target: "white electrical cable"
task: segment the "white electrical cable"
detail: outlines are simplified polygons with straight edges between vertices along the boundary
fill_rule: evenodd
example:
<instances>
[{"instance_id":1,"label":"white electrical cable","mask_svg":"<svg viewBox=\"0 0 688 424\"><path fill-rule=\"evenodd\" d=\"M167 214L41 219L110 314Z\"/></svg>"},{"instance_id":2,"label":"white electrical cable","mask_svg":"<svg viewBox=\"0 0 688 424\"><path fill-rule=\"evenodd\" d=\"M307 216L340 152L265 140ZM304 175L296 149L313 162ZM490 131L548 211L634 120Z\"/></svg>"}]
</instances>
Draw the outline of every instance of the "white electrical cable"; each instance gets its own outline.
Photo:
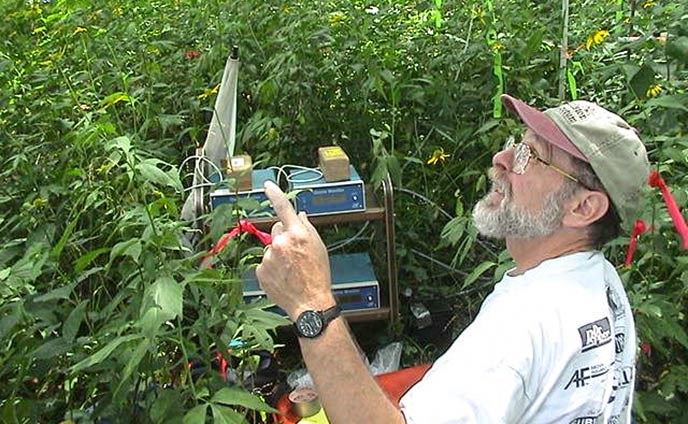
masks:
<instances>
[{"instance_id":1,"label":"white electrical cable","mask_svg":"<svg viewBox=\"0 0 688 424\"><path fill-rule=\"evenodd\" d=\"M356 240L362 239L367 240L367 239L358 237L367 229L370 221L366 221L362 227L357 233L350 237L346 239L333 243L327 247L327 252L332 252L340 249Z\"/></svg>"},{"instance_id":2,"label":"white electrical cable","mask_svg":"<svg viewBox=\"0 0 688 424\"><path fill-rule=\"evenodd\" d=\"M201 177L205 183L212 183L205 175L199 167L201 162L208 163L218 175L222 176L223 174L219 167L208 158L205 156L191 155L184 160L178 167L178 173L181 174L185 165L191 160L198 160L195 164L194 169Z\"/></svg>"},{"instance_id":3,"label":"white electrical cable","mask_svg":"<svg viewBox=\"0 0 688 424\"><path fill-rule=\"evenodd\" d=\"M279 185L283 178L288 183L296 182L303 183L315 182L323 178L323 172L318 168L312 168L290 164L286 164L281 166L271 166L265 169L276 171L276 182ZM193 155L186 158L178 167L178 174L182 172L185 165L192 160L197 160L195 164L195 170L202 178L204 184L197 184L184 190L187 191L194 188L212 186L214 183L207 178L205 174L200 168L200 164L204 162L209 164L218 175L223 176L221 169L206 156ZM314 173L313 177L306 179L297 179L298 176L309 172ZM297 171L291 174L287 173L289 169L296 169ZM187 174L185 177L191 175L195 174Z\"/></svg>"},{"instance_id":4,"label":"white electrical cable","mask_svg":"<svg viewBox=\"0 0 688 424\"><path fill-rule=\"evenodd\" d=\"M287 176L287 183L296 182L303 183L314 182L319 180L324 177L322 171L318 168L309 168L301 166L295 165L284 165L283 168L291 168L299 170ZM315 176L307 179L296 179L297 176L310 172L315 173Z\"/></svg>"}]
</instances>

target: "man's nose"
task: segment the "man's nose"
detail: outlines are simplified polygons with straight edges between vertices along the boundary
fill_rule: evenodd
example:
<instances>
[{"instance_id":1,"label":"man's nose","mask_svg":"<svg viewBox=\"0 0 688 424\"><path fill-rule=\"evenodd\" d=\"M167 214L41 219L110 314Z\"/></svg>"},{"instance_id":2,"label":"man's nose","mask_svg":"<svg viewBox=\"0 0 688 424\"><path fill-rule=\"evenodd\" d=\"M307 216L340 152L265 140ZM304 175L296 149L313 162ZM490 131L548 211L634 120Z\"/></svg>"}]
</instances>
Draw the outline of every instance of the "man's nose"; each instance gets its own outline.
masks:
<instances>
[{"instance_id":1,"label":"man's nose","mask_svg":"<svg viewBox=\"0 0 688 424\"><path fill-rule=\"evenodd\" d=\"M513 163L513 148L508 149L503 149L493 155L492 159L492 163L494 167L502 169L506 171L511 171Z\"/></svg>"}]
</instances>

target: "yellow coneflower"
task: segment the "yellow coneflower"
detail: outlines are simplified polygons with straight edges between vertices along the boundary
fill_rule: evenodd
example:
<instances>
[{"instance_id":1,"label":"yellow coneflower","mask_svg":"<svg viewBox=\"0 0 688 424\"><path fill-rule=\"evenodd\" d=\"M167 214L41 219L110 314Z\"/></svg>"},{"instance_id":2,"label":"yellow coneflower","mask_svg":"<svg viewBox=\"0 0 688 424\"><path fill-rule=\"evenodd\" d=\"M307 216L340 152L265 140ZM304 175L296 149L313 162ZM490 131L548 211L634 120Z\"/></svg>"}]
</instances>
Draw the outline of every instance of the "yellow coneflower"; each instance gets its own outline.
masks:
<instances>
[{"instance_id":1,"label":"yellow coneflower","mask_svg":"<svg viewBox=\"0 0 688 424\"><path fill-rule=\"evenodd\" d=\"M646 97L657 97L663 90L661 86L659 85L652 85L647 89L646 93Z\"/></svg>"},{"instance_id":2,"label":"yellow coneflower","mask_svg":"<svg viewBox=\"0 0 688 424\"><path fill-rule=\"evenodd\" d=\"M656 6L657 3L653 1L646 1L643 5L642 7L645 9L648 9L652 7Z\"/></svg>"},{"instance_id":3,"label":"yellow coneflower","mask_svg":"<svg viewBox=\"0 0 688 424\"><path fill-rule=\"evenodd\" d=\"M73 32L73 35L80 34L78 33L86 32L87 30L86 28L78 26Z\"/></svg>"},{"instance_id":4,"label":"yellow coneflower","mask_svg":"<svg viewBox=\"0 0 688 424\"><path fill-rule=\"evenodd\" d=\"M335 26L336 26L344 22L347 18L346 14L340 11L336 11L338 12L334 12L330 13L328 18L330 25Z\"/></svg>"},{"instance_id":5,"label":"yellow coneflower","mask_svg":"<svg viewBox=\"0 0 688 424\"><path fill-rule=\"evenodd\" d=\"M589 49L595 45L602 44L605 40L610 34L608 30L598 30L589 36L586 42L586 48Z\"/></svg>"},{"instance_id":6,"label":"yellow coneflower","mask_svg":"<svg viewBox=\"0 0 688 424\"><path fill-rule=\"evenodd\" d=\"M428 159L427 164L432 165L434 165L443 162L452 155L450 154L446 154L442 147L437 149L435 149L431 157Z\"/></svg>"},{"instance_id":7,"label":"yellow coneflower","mask_svg":"<svg viewBox=\"0 0 688 424\"><path fill-rule=\"evenodd\" d=\"M48 199L44 198L37 198L32 202L32 206L35 207L40 207L45 205L48 203Z\"/></svg>"},{"instance_id":8,"label":"yellow coneflower","mask_svg":"<svg viewBox=\"0 0 688 424\"><path fill-rule=\"evenodd\" d=\"M209 97L214 94L217 94L219 90L220 84L218 84L214 87L206 89L203 93L197 96L200 99L205 99Z\"/></svg>"}]
</instances>

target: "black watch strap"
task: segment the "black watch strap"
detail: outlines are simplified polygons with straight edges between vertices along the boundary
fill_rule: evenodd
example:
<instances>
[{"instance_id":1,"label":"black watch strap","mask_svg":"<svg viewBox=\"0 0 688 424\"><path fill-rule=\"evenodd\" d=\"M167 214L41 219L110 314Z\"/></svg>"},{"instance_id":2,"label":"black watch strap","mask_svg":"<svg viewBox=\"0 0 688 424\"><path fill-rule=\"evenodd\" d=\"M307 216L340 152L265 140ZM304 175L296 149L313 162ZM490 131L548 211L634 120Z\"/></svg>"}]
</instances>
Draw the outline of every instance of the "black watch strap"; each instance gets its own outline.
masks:
<instances>
[{"instance_id":1,"label":"black watch strap","mask_svg":"<svg viewBox=\"0 0 688 424\"><path fill-rule=\"evenodd\" d=\"M337 304L335 304L335 305L325 310L321 311L321 312L323 319L323 329L333 320L340 316L341 312L341 307Z\"/></svg>"}]
</instances>

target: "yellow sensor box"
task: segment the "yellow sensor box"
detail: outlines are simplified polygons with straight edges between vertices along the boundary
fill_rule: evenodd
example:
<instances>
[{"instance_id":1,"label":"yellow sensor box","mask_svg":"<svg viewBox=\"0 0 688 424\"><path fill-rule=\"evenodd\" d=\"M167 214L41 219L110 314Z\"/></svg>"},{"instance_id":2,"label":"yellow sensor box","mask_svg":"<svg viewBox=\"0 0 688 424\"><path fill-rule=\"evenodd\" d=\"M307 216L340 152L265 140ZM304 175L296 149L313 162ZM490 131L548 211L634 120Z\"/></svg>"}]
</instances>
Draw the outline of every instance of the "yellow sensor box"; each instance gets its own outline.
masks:
<instances>
[{"instance_id":1,"label":"yellow sensor box","mask_svg":"<svg viewBox=\"0 0 688 424\"><path fill-rule=\"evenodd\" d=\"M343 181L351 179L350 168L350 162L348 157L341 147L337 146L328 146L318 148L319 164L320 168L324 176L326 182Z\"/></svg>"},{"instance_id":2,"label":"yellow sensor box","mask_svg":"<svg viewBox=\"0 0 688 424\"><path fill-rule=\"evenodd\" d=\"M252 158L248 155L239 155L231 157L227 162L226 171L228 178L232 178L236 180L234 188L237 191L249 191L253 189L252 176Z\"/></svg>"}]
</instances>

